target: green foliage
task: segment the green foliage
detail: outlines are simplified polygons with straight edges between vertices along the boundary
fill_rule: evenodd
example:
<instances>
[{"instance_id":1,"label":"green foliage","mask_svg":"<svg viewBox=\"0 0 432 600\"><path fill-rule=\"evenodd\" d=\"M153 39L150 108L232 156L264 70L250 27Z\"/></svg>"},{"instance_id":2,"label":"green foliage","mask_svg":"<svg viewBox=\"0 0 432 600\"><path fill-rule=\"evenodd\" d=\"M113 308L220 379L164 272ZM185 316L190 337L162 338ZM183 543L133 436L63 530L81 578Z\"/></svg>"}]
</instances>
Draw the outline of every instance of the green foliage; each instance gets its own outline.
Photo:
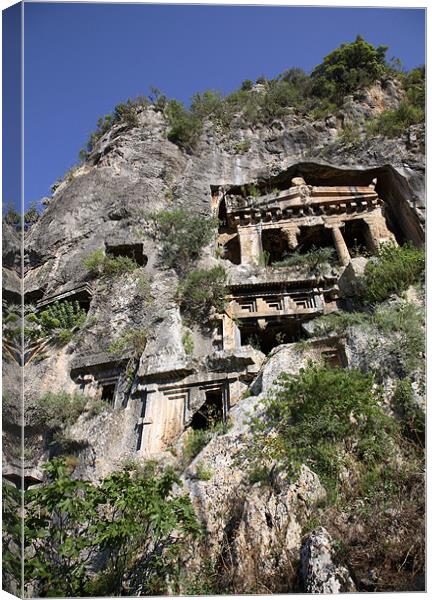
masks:
<instances>
[{"instance_id":1,"label":"green foliage","mask_svg":"<svg viewBox=\"0 0 432 600\"><path fill-rule=\"evenodd\" d=\"M195 470L195 476L198 480L205 481L209 481L213 477L213 473L211 469L207 467L204 463L200 462L196 465Z\"/></svg>"},{"instance_id":2,"label":"green foliage","mask_svg":"<svg viewBox=\"0 0 432 600\"><path fill-rule=\"evenodd\" d=\"M315 335L342 334L351 326L366 326L371 323L371 318L368 313L358 312L353 312L340 311L317 317L313 322Z\"/></svg>"},{"instance_id":3,"label":"green foliage","mask_svg":"<svg viewBox=\"0 0 432 600\"><path fill-rule=\"evenodd\" d=\"M406 244L402 246L398 246L394 244L383 244L380 248L376 259L370 260L366 266L364 276L364 281L366 292L366 300L372 303L382 302L388 298L393 294L400 294L410 286L424 280L425 258L425 254L423 250L415 248L410 244Z\"/></svg>"},{"instance_id":4,"label":"green foliage","mask_svg":"<svg viewBox=\"0 0 432 600\"><path fill-rule=\"evenodd\" d=\"M193 338L191 332L191 331L187 329L183 331L182 338L182 343L186 354L188 355L192 355L194 350L194 345Z\"/></svg>"},{"instance_id":5,"label":"green foliage","mask_svg":"<svg viewBox=\"0 0 432 600\"><path fill-rule=\"evenodd\" d=\"M2 485L2 546L3 588L10 593L16 595L21 579L21 550L22 530L21 505L22 501L21 492L16 486L4 481Z\"/></svg>"},{"instance_id":6,"label":"green foliage","mask_svg":"<svg viewBox=\"0 0 432 600\"><path fill-rule=\"evenodd\" d=\"M123 274L132 272L139 268L138 263L132 258L125 256L116 256L106 255L102 249L98 249L91 253L88 257L84 259L83 264L90 272L95 277L106 277L106 278L119 276Z\"/></svg>"},{"instance_id":7,"label":"green foliage","mask_svg":"<svg viewBox=\"0 0 432 600\"><path fill-rule=\"evenodd\" d=\"M196 429L198 430L191 429L188 433L184 443L183 452L183 457L186 464L190 463L201 451L208 443L212 437L212 433L210 429Z\"/></svg>"},{"instance_id":8,"label":"green foliage","mask_svg":"<svg viewBox=\"0 0 432 600\"><path fill-rule=\"evenodd\" d=\"M405 73L400 73L398 76L405 90L405 97L400 104L397 109L384 111L369 123L368 132L373 135L382 135L386 137L394 138L403 135L410 126L416 124L425 122L425 71L424 66Z\"/></svg>"},{"instance_id":9,"label":"green foliage","mask_svg":"<svg viewBox=\"0 0 432 600\"><path fill-rule=\"evenodd\" d=\"M49 335L55 330L60 330L58 334L60 341L66 341L71 338L73 328L82 328L86 318L86 314L85 310L81 308L78 301L72 301L65 300L61 301L57 301L53 303L36 315L38 323L40 324L43 335Z\"/></svg>"},{"instance_id":10,"label":"green foliage","mask_svg":"<svg viewBox=\"0 0 432 600\"><path fill-rule=\"evenodd\" d=\"M105 478L99 486L72 478L64 460L55 459L45 466L49 482L26 493L25 535L28 552L25 568L26 585L36 584L41 596L108 596L157 594L166 593L168 580L174 580L187 553L187 544L201 533L189 499L173 492L173 488L180 485L180 481L173 471L167 468L159 474L152 463L143 471L118 471ZM97 556L101 567L97 576L92 576L90 568Z\"/></svg>"},{"instance_id":11,"label":"green foliage","mask_svg":"<svg viewBox=\"0 0 432 600\"><path fill-rule=\"evenodd\" d=\"M165 109L165 113L170 127L168 134L168 139L188 152L192 152L202 132L202 123L200 118L186 109L181 101L173 100L169 100Z\"/></svg>"},{"instance_id":12,"label":"green foliage","mask_svg":"<svg viewBox=\"0 0 432 600\"><path fill-rule=\"evenodd\" d=\"M250 484L252 485L256 483L260 483L267 484L269 483L269 477L270 475L269 470L267 467L260 465L254 465L248 474L248 479Z\"/></svg>"},{"instance_id":13,"label":"green foliage","mask_svg":"<svg viewBox=\"0 0 432 600\"><path fill-rule=\"evenodd\" d=\"M212 309L216 309L219 312L223 311L225 306L227 275L225 269L220 265L208 270L200 269L190 272L185 279L180 285L177 292L181 308L185 315L191 320L204 323L209 319Z\"/></svg>"},{"instance_id":14,"label":"green foliage","mask_svg":"<svg viewBox=\"0 0 432 600\"><path fill-rule=\"evenodd\" d=\"M311 273L319 273L322 267L332 262L335 256L335 252L333 248L329 247L318 248L312 247L311 250L304 253L297 252L293 252L281 261L277 261L271 265L275 268L298 267L306 267Z\"/></svg>"},{"instance_id":15,"label":"green foliage","mask_svg":"<svg viewBox=\"0 0 432 600\"><path fill-rule=\"evenodd\" d=\"M32 202L27 210L24 214L24 226L25 230L27 230L39 220L40 216L39 211L38 211L36 206L36 202Z\"/></svg>"},{"instance_id":16,"label":"green foliage","mask_svg":"<svg viewBox=\"0 0 432 600\"><path fill-rule=\"evenodd\" d=\"M357 36L356 41L349 43L345 43L325 57L322 63L316 66L311 75L313 83L312 91L316 96L325 98L339 105L345 96L362 87L366 87L384 75L386 68L385 56L387 47L383 46L375 47L364 40L361 36Z\"/></svg>"},{"instance_id":17,"label":"green foliage","mask_svg":"<svg viewBox=\"0 0 432 600\"><path fill-rule=\"evenodd\" d=\"M407 378L398 381L393 396L393 405L401 414L405 432L411 437L413 434L417 440L424 444L425 432L425 414L418 405L415 400L412 382Z\"/></svg>"},{"instance_id":18,"label":"green foliage","mask_svg":"<svg viewBox=\"0 0 432 600\"><path fill-rule=\"evenodd\" d=\"M266 268L269 264L271 255L270 254L267 250L263 250L259 255L258 261L258 265L261 267Z\"/></svg>"},{"instance_id":19,"label":"green foliage","mask_svg":"<svg viewBox=\"0 0 432 600\"><path fill-rule=\"evenodd\" d=\"M389 306L382 306L377 308L373 317L373 321L380 331L384 333L390 342L392 352L399 357L400 363L404 365L406 372L410 373L416 370L424 368L425 338L424 327L425 329L425 311L409 302L402 302Z\"/></svg>"},{"instance_id":20,"label":"green foliage","mask_svg":"<svg viewBox=\"0 0 432 600\"><path fill-rule=\"evenodd\" d=\"M349 456L357 462L360 468L368 469L386 458L391 449L395 426L394 420L387 416L380 407L380 394L374 386L373 377L356 370L344 370L311 364L305 369L301 369L298 375L281 374L275 392L264 401L264 414L262 419L254 419L252 426L257 463L275 460L284 465L293 476L297 475L300 464L306 464L318 475L332 497L336 497L339 491L339 474Z\"/></svg>"},{"instance_id":21,"label":"green foliage","mask_svg":"<svg viewBox=\"0 0 432 600\"><path fill-rule=\"evenodd\" d=\"M148 330L144 328L142 329L127 329L109 345L108 350L109 353L115 355L121 355L129 350L137 357L141 356L146 347L148 339Z\"/></svg>"},{"instance_id":22,"label":"green foliage","mask_svg":"<svg viewBox=\"0 0 432 600\"><path fill-rule=\"evenodd\" d=\"M354 144L360 141L360 131L358 126L349 123L344 125L342 132L338 136L342 143L347 144Z\"/></svg>"},{"instance_id":23,"label":"green foliage","mask_svg":"<svg viewBox=\"0 0 432 600\"><path fill-rule=\"evenodd\" d=\"M174 268L181 273L186 272L199 257L202 248L210 242L217 226L217 219L194 215L182 209L169 211L160 211L150 215L150 219L155 223L158 233L162 239L163 245L161 258L167 267Z\"/></svg>"},{"instance_id":24,"label":"green foliage","mask_svg":"<svg viewBox=\"0 0 432 600\"><path fill-rule=\"evenodd\" d=\"M248 140L244 140L240 142L238 142L235 144L233 149L236 154L243 154L249 151L249 150L251 146L251 142Z\"/></svg>"},{"instance_id":25,"label":"green foliage","mask_svg":"<svg viewBox=\"0 0 432 600\"><path fill-rule=\"evenodd\" d=\"M391 138L395 138L403 135L410 126L415 124L424 122L425 118L425 114L423 109L412 104L408 101L402 101L397 109L393 110L385 110L371 122L368 129L369 133L380 135Z\"/></svg>"},{"instance_id":26,"label":"green foliage","mask_svg":"<svg viewBox=\"0 0 432 600\"><path fill-rule=\"evenodd\" d=\"M9 203L6 208L3 214L3 222L15 228L15 229L19 230L21 226L21 214L17 211L12 203Z\"/></svg>"},{"instance_id":27,"label":"green foliage","mask_svg":"<svg viewBox=\"0 0 432 600\"><path fill-rule=\"evenodd\" d=\"M78 418L84 411L87 403L89 399L85 396L80 394L71 394L61 391L59 392L49 392L40 397L35 400L35 407L38 419L48 428L54 430L63 430L76 422Z\"/></svg>"}]
</instances>

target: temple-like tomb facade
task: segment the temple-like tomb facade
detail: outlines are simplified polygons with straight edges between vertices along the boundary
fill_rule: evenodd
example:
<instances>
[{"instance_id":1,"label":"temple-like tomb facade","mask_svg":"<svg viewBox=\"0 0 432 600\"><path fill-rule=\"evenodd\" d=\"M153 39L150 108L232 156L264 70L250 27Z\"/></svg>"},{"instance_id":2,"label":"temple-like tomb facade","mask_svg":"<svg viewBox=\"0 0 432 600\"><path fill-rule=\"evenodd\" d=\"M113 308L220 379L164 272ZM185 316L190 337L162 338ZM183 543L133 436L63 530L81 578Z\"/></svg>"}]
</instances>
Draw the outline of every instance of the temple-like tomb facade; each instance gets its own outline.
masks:
<instances>
[{"instance_id":1,"label":"temple-like tomb facade","mask_svg":"<svg viewBox=\"0 0 432 600\"><path fill-rule=\"evenodd\" d=\"M331 312L336 309L337 295L336 278L328 277L325 283L317 279L300 280L281 282L269 281L255 284L231 285L225 313L221 315L223 348L226 351L238 349L246 345L251 345L256 347L267 354L277 344L296 342L301 336L301 324L306 321L317 316Z\"/></svg>"},{"instance_id":2,"label":"temple-like tomb facade","mask_svg":"<svg viewBox=\"0 0 432 600\"><path fill-rule=\"evenodd\" d=\"M312 247L334 246L341 264L346 265L350 260L350 248L357 245L361 246L371 253L376 252L380 244L395 239L387 226L383 210L384 202L378 197L373 184L369 186L308 186L301 177L294 177L290 189L259 196L246 196L220 188L216 199L222 224L220 231L220 243L224 246L226 257L236 264L258 265L264 252L268 252L268 260L270 265L293 251L306 252Z\"/></svg>"}]
</instances>

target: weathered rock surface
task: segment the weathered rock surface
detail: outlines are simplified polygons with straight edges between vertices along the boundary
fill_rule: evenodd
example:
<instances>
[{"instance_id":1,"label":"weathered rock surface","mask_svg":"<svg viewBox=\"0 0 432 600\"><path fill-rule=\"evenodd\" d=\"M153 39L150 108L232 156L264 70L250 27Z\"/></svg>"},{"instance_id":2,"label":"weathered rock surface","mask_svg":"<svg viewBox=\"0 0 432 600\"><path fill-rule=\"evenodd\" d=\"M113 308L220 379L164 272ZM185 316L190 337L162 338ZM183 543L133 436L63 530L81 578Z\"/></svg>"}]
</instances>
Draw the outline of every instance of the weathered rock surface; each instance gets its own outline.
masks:
<instances>
[{"instance_id":1,"label":"weathered rock surface","mask_svg":"<svg viewBox=\"0 0 432 600\"><path fill-rule=\"evenodd\" d=\"M332 547L330 536L325 528L320 527L310 533L307 538L302 547L301 554L301 573L304 583L304 591L308 593L332 593L355 592L356 590L354 583L350 576L348 571L344 566L336 564Z\"/></svg>"}]
</instances>

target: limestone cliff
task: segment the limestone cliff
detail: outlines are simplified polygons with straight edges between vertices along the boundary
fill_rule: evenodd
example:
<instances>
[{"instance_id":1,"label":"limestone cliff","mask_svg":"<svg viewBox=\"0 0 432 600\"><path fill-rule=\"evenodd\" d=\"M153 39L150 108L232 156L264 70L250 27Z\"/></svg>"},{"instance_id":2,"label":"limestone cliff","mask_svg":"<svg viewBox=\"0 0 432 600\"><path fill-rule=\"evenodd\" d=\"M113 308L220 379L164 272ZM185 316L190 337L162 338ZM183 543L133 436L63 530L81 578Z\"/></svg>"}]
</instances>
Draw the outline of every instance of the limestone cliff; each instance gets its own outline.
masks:
<instances>
[{"instance_id":1,"label":"limestone cliff","mask_svg":"<svg viewBox=\"0 0 432 600\"><path fill-rule=\"evenodd\" d=\"M39 313L56 302L78 302L86 317L67 342L30 350L24 367L26 442L30 448L25 473L29 486L43 478L41 465L59 451L38 412L37 399L48 392L82 393L88 401L80 416L64 430L76 459L74 476L97 481L128 462L154 458L181 470L183 482L207 531L205 550L197 547L196 569L202 569L201 556L225 567L226 588L238 592L288 591L331 592L374 589L367 577L353 577L333 550L329 531L314 526L313 518L327 493L316 474L306 465L293 480L276 464L268 465L271 475L268 485L250 482L246 449L250 441L250 415L260 416L261 404L281 372L297 373L311 359L369 371L373 360L367 353L371 338L356 326L343 332L314 333L313 318L334 313L354 302L351 292L361 266L356 254L374 254L381 243L391 240L421 247L424 240L424 157L422 153L423 126L414 124L398 140L364 135L367 120L398 104L404 91L391 79L349 97L337 112L317 120L294 111L266 126L237 127L229 137L206 123L195 150L189 154L167 139L168 124L163 112L152 104L139 110L136 127L116 123L99 139L87 160L56 183L42 216L25 235L24 284L26 303L35 303ZM198 270L223 266L228 274L226 309L215 312L208 328L185 317L177 291L183 275L163 263L163 242L152 215L158 211L184 209L193 215L218 218L210 241L192 266ZM227 427L209 438L204 448L187 464L181 453L192 431L206 428L207 404L217 408ZM330 246L335 250L332 264L313 272L294 265L279 266L290 252ZM132 256L139 268L104 278L88 267L88 260L96 250L111 256ZM394 387L402 367L378 332L375 362L388 395ZM351 144L342 136L343 128L355 121L361 137ZM4 473L11 481L16 474L13 455L6 446ZM18 418L7 416L6 429L13 433ZM14 266L5 253L7 273L14 273ZM9 274L4 283L11 294L17 293L9 283ZM247 140L247 151L235 150ZM199 478L204 465L209 474ZM310 345L299 341L309 335Z\"/></svg>"}]
</instances>

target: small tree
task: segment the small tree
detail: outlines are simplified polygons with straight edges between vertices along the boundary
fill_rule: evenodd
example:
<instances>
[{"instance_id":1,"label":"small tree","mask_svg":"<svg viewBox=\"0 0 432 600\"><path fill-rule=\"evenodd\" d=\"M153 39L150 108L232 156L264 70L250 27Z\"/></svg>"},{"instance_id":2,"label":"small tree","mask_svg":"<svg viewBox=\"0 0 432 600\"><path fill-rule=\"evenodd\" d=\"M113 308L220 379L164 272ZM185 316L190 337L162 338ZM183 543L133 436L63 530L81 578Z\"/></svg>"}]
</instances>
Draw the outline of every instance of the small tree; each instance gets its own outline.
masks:
<instances>
[{"instance_id":1,"label":"small tree","mask_svg":"<svg viewBox=\"0 0 432 600\"><path fill-rule=\"evenodd\" d=\"M182 274L188 271L191 266L198 258L203 247L207 245L211 241L217 224L217 220L213 218L193 215L189 212L181 209L170 211L160 211L149 216L157 226L158 234L161 236L163 244L161 257L166 266L175 269Z\"/></svg>"},{"instance_id":2,"label":"small tree","mask_svg":"<svg viewBox=\"0 0 432 600\"><path fill-rule=\"evenodd\" d=\"M72 478L64 460L55 459L45 466L49 482L26 493L25 535L28 558L25 564L25 585L36 584L40 596L137 595L167 592L168 580L175 585L175 578L187 552L187 543L201 532L188 497L173 493L174 486L180 485L180 480L170 468L158 473L154 464L148 464L142 472L125 470L108 475L98 487L89 482ZM97 562L99 566L97 577L91 574Z\"/></svg>"},{"instance_id":3,"label":"small tree","mask_svg":"<svg viewBox=\"0 0 432 600\"><path fill-rule=\"evenodd\" d=\"M203 323L207 322L213 308L220 312L224 310L226 293L227 275L225 269L220 265L208 270L200 269L192 271L178 288L178 295L181 307L185 314L190 320L194 320Z\"/></svg>"},{"instance_id":4,"label":"small tree","mask_svg":"<svg viewBox=\"0 0 432 600\"><path fill-rule=\"evenodd\" d=\"M407 290L409 286L424 280L425 260L425 255L424 250L418 249L409 244L401 246L391 243L381 245L381 246L376 260L369 261L365 269L364 279L366 291L366 299L370 302L375 303L384 301L393 293L400 295L403 291Z\"/></svg>"},{"instance_id":5,"label":"small tree","mask_svg":"<svg viewBox=\"0 0 432 600\"><path fill-rule=\"evenodd\" d=\"M367 42L359 35L353 43L345 43L325 57L322 63L316 66L311 75L313 82L313 92L316 96L329 99L334 102L340 103L344 96L361 87L369 85L381 77L385 73L386 67L385 56L387 49L386 45L375 47Z\"/></svg>"}]
</instances>

